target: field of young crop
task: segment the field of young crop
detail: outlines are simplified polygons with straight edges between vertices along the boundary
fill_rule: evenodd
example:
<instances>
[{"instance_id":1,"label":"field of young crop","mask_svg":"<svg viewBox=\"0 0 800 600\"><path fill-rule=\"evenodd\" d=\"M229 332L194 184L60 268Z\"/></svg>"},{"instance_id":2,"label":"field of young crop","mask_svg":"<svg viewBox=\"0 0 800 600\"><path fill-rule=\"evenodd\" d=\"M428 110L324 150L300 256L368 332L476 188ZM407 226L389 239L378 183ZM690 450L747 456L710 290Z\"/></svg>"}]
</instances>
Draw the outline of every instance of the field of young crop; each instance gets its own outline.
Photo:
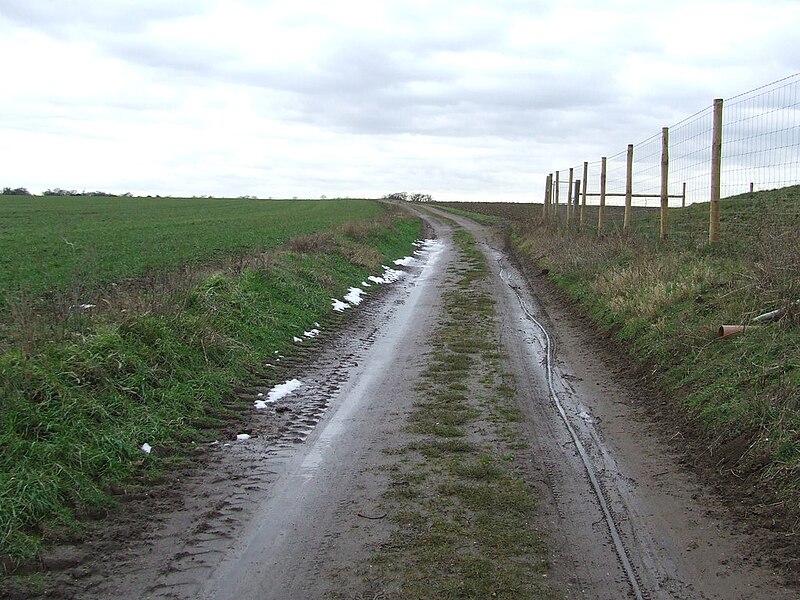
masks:
<instances>
[{"instance_id":1,"label":"field of young crop","mask_svg":"<svg viewBox=\"0 0 800 600\"><path fill-rule=\"evenodd\" d=\"M121 279L138 277L154 269L169 270L189 264L196 265L229 257L273 248L293 237L332 228L347 221L356 221L374 217L383 211L377 203L365 200L285 200L137 198L4 196L0 201L0 308L6 306L10 296L24 294L26 298L36 298L46 291L89 290Z\"/></svg>"},{"instance_id":2,"label":"field of young crop","mask_svg":"<svg viewBox=\"0 0 800 600\"><path fill-rule=\"evenodd\" d=\"M383 263L410 254L421 230L420 221L372 200L280 201L202 199L4 198L0 206L0 282L5 304L0 326L0 571L15 568L19 560L35 556L43 539L80 529L80 514L114 503L108 491L115 484L166 468L165 461L181 459L183 447L223 424L219 417L236 418L239 409L224 400L233 386L262 372L264 362L278 352L288 357L298 349L292 338L333 320L331 302L368 276L383 273ZM156 448L148 456L139 449L145 442Z\"/></svg>"}]
</instances>

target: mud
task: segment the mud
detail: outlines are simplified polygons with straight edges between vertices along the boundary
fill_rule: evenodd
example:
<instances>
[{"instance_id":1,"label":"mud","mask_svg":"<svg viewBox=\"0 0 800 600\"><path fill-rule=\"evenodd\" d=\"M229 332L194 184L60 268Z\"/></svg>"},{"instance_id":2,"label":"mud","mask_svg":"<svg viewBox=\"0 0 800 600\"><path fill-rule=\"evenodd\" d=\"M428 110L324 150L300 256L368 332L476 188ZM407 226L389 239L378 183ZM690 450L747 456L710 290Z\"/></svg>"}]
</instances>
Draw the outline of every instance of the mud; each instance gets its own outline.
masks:
<instances>
[{"instance_id":1,"label":"mud","mask_svg":"<svg viewBox=\"0 0 800 600\"><path fill-rule=\"evenodd\" d=\"M45 591L47 597L76 598L218 599L320 598L357 580L354 564L367 562L391 533L380 499L389 484L385 469L394 459L390 451L406 443L404 428L431 331L438 318L446 268L454 259L449 221L427 211L425 217L441 243L408 270L410 274L344 315L340 332L325 335L307 362L281 367L285 379L297 378L304 384L290 395L249 414L248 421L223 439L198 449L195 469L177 472L160 486L134 496L120 495L125 505L72 544L60 546L46 557L42 566L53 574ZM643 392L618 375L603 349L536 278L527 278L508 257L497 234L469 220L446 215L474 234L491 263L507 369L514 373L530 454L519 467L540 496L539 529L547 533L551 552L552 578L567 598L597 599L642 598L798 598L753 550L753 539L732 519L716 495L691 472L643 401ZM256 386L236 392L254 403L270 389ZM6 596L30 597L30 592L7 588ZM235 433L249 433L249 440L235 442Z\"/></svg>"}]
</instances>

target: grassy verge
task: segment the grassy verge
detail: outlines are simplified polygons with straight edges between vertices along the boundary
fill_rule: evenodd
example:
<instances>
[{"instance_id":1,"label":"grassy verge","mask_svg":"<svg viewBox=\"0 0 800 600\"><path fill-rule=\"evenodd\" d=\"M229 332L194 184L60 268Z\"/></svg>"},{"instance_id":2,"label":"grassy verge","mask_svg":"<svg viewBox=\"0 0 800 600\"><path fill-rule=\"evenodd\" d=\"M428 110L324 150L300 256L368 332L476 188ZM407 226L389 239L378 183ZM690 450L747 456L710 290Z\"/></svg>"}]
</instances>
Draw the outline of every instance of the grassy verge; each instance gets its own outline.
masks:
<instances>
[{"instance_id":1,"label":"grassy verge","mask_svg":"<svg viewBox=\"0 0 800 600\"><path fill-rule=\"evenodd\" d=\"M698 458L728 480L732 495L757 498L752 510L771 518L772 526L790 540L800 533L800 311L792 304L800 298L800 186L722 200L722 243L713 247L701 244L707 236L708 205L695 205L669 213L675 236L664 244L651 235L658 230L657 217L640 216L634 223L635 234L599 236L545 226L534 219L514 227L515 244L525 257L542 269L626 349L667 394L674 414L682 415L681 429L699 451ZM744 334L725 340L717 339L717 329L724 324L752 325ZM760 326L751 319L764 312L781 307L789 309L782 319Z\"/></svg>"},{"instance_id":2,"label":"grassy verge","mask_svg":"<svg viewBox=\"0 0 800 600\"><path fill-rule=\"evenodd\" d=\"M43 538L79 527L80 515L113 502L108 490L116 483L160 469L189 443L203 437L202 429L216 426L237 407L225 401L233 384L264 377L259 367L277 351L289 355L293 336L331 318L331 297L341 297L347 288L380 271L382 262L408 254L413 240L420 236L420 221L396 216L368 222L347 223L335 230L292 238L287 245L207 272L198 282L142 289L125 298L125 307L94 312L71 324L60 336L37 339L36 344L9 348L0 358L0 517L0 557L7 566L37 554ZM155 448L150 455L139 450L145 442Z\"/></svg>"},{"instance_id":3,"label":"grassy verge","mask_svg":"<svg viewBox=\"0 0 800 600\"><path fill-rule=\"evenodd\" d=\"M467 233L459 231L455 237L462 256L460 266L452 271L453 287L444 293L444 323L432 333L433 347L421 382L409 426L413 441L397 452L397 462L390 468L392 482L385 501L398 528L380 554L370 561L369 578L375 578L391 598L415 599L432 598L554 598L547 585L547 559L542 539L530 524L537 505L532 491L514 467L515 451L522 449L514 423L520 418L513 405L514 379L502 372L502 356L498 349L494 302L486 286L487 264Z\"/></svg>"}]
</instances>

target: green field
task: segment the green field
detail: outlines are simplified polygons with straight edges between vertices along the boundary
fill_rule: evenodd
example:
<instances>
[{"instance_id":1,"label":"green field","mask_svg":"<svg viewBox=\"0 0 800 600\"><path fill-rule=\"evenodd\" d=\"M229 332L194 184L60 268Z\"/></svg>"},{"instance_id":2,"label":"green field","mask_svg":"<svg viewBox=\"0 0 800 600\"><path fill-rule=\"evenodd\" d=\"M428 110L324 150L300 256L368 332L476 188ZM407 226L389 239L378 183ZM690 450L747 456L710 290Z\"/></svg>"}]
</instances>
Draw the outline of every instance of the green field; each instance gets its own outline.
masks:
<instances>
[{"instance_id":1,"label":"green field","mask_svg":"<svg viewBox=\"0 0 800 600\"><path fill-rule=\"evenodd\" d=\"M37 297L47 291L76 289L87 290L126 278L138 277L155 269L171 270L184 265L196 265L232 256L273 248L293 237L328 229L346 222L372 218L383 212L379 204L366 200L274 200L76 197L1 196L0 204L0 306L6 303L9 295L23 293L28 297Z\"/></svg>"},{"instance_id":2,"label":"green field","mask_svg":"<svg viewBox=\"0 0 800 600\"><path fill-rule=\"evenodd\" d=\"M231 397L231 387L256 379L263 385L274 383L262 366L277 351L289 357L298 350L292 339L318 322L325 328L335 326L330 302L369 275L382 273L381 264L409 254L421 231L420 221L379 203L365 200L291 201L70 198L3 198L0 208L5 299L0 376L0 568L13 569L20 561L34 559L43 542L81 530L81 516L115 503L109 491L122 482L127 488L181 460L194 442L213 439L224 420L236 419L251 405ZM145 441L156 449L148 456L138 450ZM96 304L86 311L75 302Z\"/></svg>"}]
</instances>

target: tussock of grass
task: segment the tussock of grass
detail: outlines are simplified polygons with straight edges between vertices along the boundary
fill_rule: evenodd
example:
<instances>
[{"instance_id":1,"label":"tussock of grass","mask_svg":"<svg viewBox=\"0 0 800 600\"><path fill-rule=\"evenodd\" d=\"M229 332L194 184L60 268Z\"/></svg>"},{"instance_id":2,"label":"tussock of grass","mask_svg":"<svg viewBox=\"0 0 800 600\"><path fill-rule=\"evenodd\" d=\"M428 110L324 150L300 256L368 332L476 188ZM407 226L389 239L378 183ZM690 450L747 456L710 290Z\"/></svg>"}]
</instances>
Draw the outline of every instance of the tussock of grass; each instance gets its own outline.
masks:
<instances>
[{"instance_id":1,"label":"tussock of grass","mask_svg":"<svg viewBox=\"0 0 800 600\"><path fill-rule=\"evenodd\" d=\"M330 300L371 273L361 264L348 261L348 249L358 245L375 250L374 241L380 239L382 261L404 256L420 233L420 222L412 219L360 224L357 230L372 240L339 238L335 232L312 242L306 239L269 255L221 268L189 287L171 289L171 307L140 301L145 310L98 312L65 330L62 335L36 340L36 344L11 348L0 356L0 448L0 556L19 560L34 556L45 533L77 527L76 514L91 507L108 506L112 500L106 492L110 485L160 468L163 456L186 443L204 438L197 428L216 424L234 408L224 400L232 385L247 381L277 351L289 355L294 335L330 318ZM138 449L145 442L155 448L149 456Z\"/></svg>"}]
</instances>

